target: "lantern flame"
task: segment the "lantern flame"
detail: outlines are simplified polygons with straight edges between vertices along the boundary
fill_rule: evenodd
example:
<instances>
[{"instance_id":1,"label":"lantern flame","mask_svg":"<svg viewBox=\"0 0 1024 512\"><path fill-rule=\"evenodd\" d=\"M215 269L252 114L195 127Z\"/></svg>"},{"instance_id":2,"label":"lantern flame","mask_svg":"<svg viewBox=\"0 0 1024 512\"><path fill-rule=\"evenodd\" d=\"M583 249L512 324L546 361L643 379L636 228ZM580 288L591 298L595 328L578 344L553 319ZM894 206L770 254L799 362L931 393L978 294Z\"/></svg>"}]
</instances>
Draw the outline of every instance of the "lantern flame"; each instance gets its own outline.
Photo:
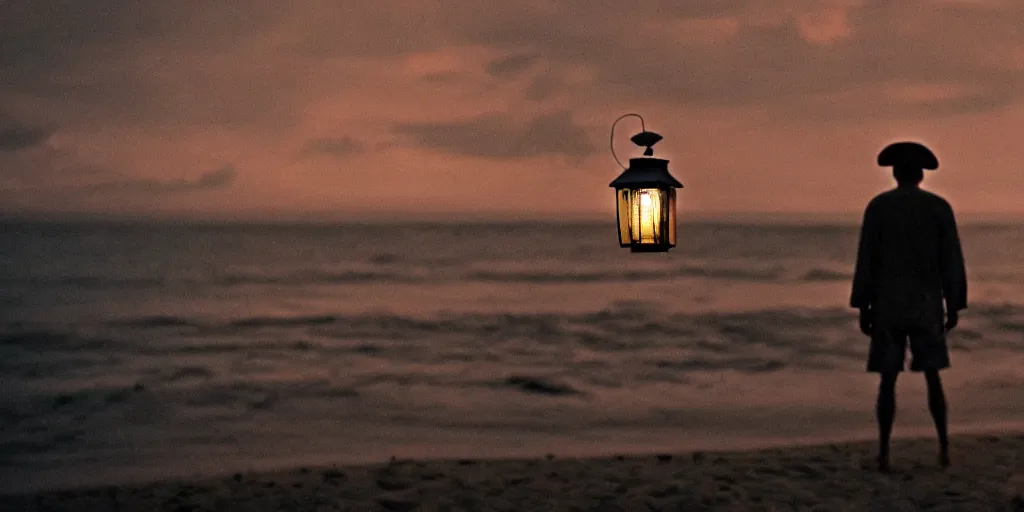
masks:
<instances>
[{"instance_id":1,"label":"lantern flame","mask_svg":"<svg viewBox=\"0 0 1024 512\"><path fill-rule=\"evenodd\" d=\"M638 195L633 202L630 228L636 239L643 243L656 243L660 237L661 197L660 192L656 189L640 189L634 192Z\"/></svg>"}]
</instances>

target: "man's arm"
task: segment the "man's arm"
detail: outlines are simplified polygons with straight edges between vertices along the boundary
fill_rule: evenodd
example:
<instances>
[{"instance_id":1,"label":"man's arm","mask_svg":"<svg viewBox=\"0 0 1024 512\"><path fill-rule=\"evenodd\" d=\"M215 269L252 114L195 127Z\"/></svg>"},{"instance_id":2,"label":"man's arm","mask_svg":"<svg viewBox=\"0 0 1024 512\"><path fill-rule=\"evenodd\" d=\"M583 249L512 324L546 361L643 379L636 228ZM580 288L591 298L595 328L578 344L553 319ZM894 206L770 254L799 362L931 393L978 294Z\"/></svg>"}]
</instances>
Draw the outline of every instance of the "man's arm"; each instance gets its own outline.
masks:
<instances>
[{"instance_id":1,"label":"man's arm","mask_svg":"<svg viewBox=\"0 0 1024 512\"><path fill-rule=\"evenodd\" d=\"M873 254L876 247L877 232L875 203L871 202L867 207L864 214L860 233L850 301L850 307L866 310L871 308L873 301L873 281L874 275Z\"/></svg>"},{"instance_id":2,"label":"man's arm","mask_svg":"<svg viewBox=\"0 0 1024 512\"><path fill-rule=\"evenodd\" d=\"M955 325L956 313L967 307L967 284L965 264L955 219L952 208L947 204L943 210L943 220L940 259L943 293L946 302L947 314L951 314L950 322Z\"/></svg>"},{"instance_id":3,"label":"man's arm","mask_svg":"<svg viewBox=\"0 0 1024 512\"><path fill-rule=\"evenodd\" d=\"M877 214L874 201L872 201L865 210L860 234L850 303L851 307L859 308L859 328L864 335L871 335L874 321L872 307L874 300L874 252L877 247Z\"/></svg>"}]
</instances>

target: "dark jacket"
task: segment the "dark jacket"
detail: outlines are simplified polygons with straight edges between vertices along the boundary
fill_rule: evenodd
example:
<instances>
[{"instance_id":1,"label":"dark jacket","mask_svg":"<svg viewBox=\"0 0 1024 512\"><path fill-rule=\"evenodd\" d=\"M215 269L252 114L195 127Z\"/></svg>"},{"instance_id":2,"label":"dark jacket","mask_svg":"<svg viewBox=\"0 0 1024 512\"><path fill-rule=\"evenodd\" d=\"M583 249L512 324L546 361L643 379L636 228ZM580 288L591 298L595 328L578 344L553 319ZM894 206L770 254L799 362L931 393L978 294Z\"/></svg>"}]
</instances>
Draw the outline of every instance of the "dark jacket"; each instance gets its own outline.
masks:
<instances>
[{"instance_id":1,"label":"dark jacket","mask_svg":"<svg viewBox=\"0 0 1024 512\"><path fill-rule=\"evenodd\" d=\"M850 304L853 308L872 308L877 322L922 323L942 322L943 298L947 309L958 311L967 308L967 286L965 266L953 210L942 197L915 187L895 188L880 194L870 201L865 211L860 237Z\"/></svg>"}]
</instances>

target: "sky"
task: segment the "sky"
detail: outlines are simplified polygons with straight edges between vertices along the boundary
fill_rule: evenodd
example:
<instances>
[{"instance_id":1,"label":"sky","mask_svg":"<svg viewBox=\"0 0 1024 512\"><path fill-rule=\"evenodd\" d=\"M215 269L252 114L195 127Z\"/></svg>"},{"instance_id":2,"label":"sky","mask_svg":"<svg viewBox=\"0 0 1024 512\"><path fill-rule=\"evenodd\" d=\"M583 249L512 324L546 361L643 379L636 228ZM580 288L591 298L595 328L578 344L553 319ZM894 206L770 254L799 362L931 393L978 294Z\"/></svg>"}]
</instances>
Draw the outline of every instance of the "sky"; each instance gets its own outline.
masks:
<instances>
[{"instance_id":1,"label":"sky","mask_svg":"<svg viewBox=\"0 0 1024 512\"><path fill-rule=\"evenodd\" d=\"M917 140L934 149L941 167L926 176L925 187L944 195L959 212L1024 213L1024 186L1018 170L1024 151L1024 2L1017 0L717 0L681 2L665 0L374 1L280 0L6 0L0 6L0 212L230 217L464 215L559 217L614 214L614 194L607 184L621 172L609 149L611 123L623 113L639 112L648 128L666 137L654 149L685 187L679 194L681 215L720 212L858 213L872 196L893 184L889 171L874 164L879 149L896 140ZM620 160L641 155L628 137L641 130L636 117L618 123L613 143Z\"/></svg>"}]
</instances>

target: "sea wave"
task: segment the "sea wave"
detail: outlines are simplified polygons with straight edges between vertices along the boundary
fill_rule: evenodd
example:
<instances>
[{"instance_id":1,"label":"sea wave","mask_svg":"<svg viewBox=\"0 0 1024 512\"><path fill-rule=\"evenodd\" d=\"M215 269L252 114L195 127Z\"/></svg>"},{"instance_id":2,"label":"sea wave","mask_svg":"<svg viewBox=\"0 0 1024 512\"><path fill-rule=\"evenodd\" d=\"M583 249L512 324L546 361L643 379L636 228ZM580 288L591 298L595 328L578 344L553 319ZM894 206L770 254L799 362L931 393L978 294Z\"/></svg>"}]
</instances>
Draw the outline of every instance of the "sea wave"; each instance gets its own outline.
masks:
<instances>
[{"instance_id":1,"label":"sea wave","mask_svg":"<svg viewBox=\"0 0 1024 512\"><path fill-rule=\"evenodd\" d=\"M10 391L0 395L0 466L36 458L117 446L122 432L130 429L141 447L150 442L154 431L186 446L237 442L223 433L232 426L278 421L288 433L325 424L349 425L372 416L375 425L427 427L463 422L496 428L574 429L594 427L590 419L573 425L572 415L650 425L664 423L650 411L697 399L718 385L720 393L733 393L738 380L750 391L777 382L790 382L778 391L791 399L821 400L818 406L828 410L839 392L820 398L802 396L801 385L829 386L834 375L863 374L868 342L857 329L855 311L841 308L786 308L710 313L679 313L640 302L622 302L584 313L452 313L421 316L396 314L258 315L216 319L183 315L97 319L93 324L7 324L0 332L0 385ZM950 339L955 365L988 349L1007 361L1023 352L1024 304L973 304ZM978 386L1009 395L1020 374L1006 368L975 380ZM606 411L609 402L630 410ZM546 421L558 417L568 423Z\"/></svg>"},{"instance_id":2,"label":"sea wave","mask_svg":"<svg viewBox=\"0 0 1024 512\"><path fill-rule=\"evenodd\" d=\"M377 282L399 282L422 281L418 276L391 272L357 271L325 272L309 272L303 271L290 274L280 275L248 274L233 274L216 277L210 280L212 284L227 286L254 284L285 285L334 284Z\"/></svg>"},{"instance_id":3,"label":"sea wave","mask_svg":"<svg viewBox=\"0 0 1024 512\"><path fill-rule=\"evenodd\" d=\"M800 276L799 280L807 282L826 281L845 281L852 280L853 277L853 273L848 271L846 272L820 268L812 268Z\"/></svg>"},{"instance_id":4,"label":"sea wave","mask_svg":"<svg viewBox=\"0 0 1024 512\"><path fill-rule=\"evenodd\" d=\"M477 271L469 274L465 277L472 280L507 282L540 283L588 282L632 281L645 280L660 280L679 277L698 277L727 280L761 281L778 280L786 274L782 268L765 269L747 268L725 268L690 266L681 266L673 268L645 270L622 269L582 272L578 271L516 272Z\"/></svg>"},{"instance_id":5,"label":"sea wave","mask_svg":"<svg viewBox=\"0 0 1024 512\"><path fill-rule=\"evenodd\" d=\"M120 276L86 275L66 275L60 276L32 275L30 276L8 276L0 277L0 286L33 288L40 287L61 287L84 289L124 290L153 288L165 286L173 280L163 276L148 276L142 277Z\"/></svg>"},{"instance_id":6,"label":"sea wave","mask_svg":"<svg viewBox=\"0 0 1024 512\"><path fill-rule=\"evenodd\" d=\"M564 348L623 356L640 351L670 350L673 357L650 356L652 366L694 370L730 368L745 371L773 371L819 358L859 359L866 345L856 326L855 311L841 308L789 308L737 312L681 313L662 310L653 305L623 304L585 313L449 313L423 317L383 313L322 315L258 316L216 320L178 316L139 316L100 321L93 325L36 325L8 324L0 334L0 355L6 356L0 366L16 365L20 361L59 353L88 365L128 355L205 356L254 353L314 357L347 354L391 360L428 362L541 360ZM980 304L964 312L960 325L951 338L951 350L967 351L991 348L1024 352L1018 338L1024 330L1024 306L1009 304Z\"/></svg>"},{"instance_id":7,"label":"sea wave","mask_svg":"<svg viewBox=\"0 0 1024 512\"><path fill-rule=\"evenodd\" d=\"M136 317L120 320L109 321L107 324L111 326L116 326L146 328L181 327L188 326L195 326L196 324L189 320L180 317L159 315L157 316L144 316Z\"/></svg>"},{"instance_id":8,"label":"sea wave","mask_svg":"<svg viewBox=\"0 0 1024 512\"><path fill-rule=\"evenodd\" d=\"M650 268L630 268L626 266L592 266L588 268L562 268L535 270L480 269L470 265L460 267L417 265L402 269L318 271L303 270L284 273L224 273L201 277L168 275L148 277L100 276L36 276L0 278L0 284L8 288L65 288L79 290L140 290L187 286L221 287L258 286L293 287L328 285L352 285L393 283L447 285L451 283L490 282L498 283L547 285L585 283L655 281L689 278L744 282L811 283L852 280L852 269L835 265L821 265L779 264L765 267L749 264L738 264L733 266L688 264ZM1024 283L1024 272L1004 271L972 271L970 277L974 282ZM3 300L15 300L6 296Z\"/></svg>"}]
</instances>

